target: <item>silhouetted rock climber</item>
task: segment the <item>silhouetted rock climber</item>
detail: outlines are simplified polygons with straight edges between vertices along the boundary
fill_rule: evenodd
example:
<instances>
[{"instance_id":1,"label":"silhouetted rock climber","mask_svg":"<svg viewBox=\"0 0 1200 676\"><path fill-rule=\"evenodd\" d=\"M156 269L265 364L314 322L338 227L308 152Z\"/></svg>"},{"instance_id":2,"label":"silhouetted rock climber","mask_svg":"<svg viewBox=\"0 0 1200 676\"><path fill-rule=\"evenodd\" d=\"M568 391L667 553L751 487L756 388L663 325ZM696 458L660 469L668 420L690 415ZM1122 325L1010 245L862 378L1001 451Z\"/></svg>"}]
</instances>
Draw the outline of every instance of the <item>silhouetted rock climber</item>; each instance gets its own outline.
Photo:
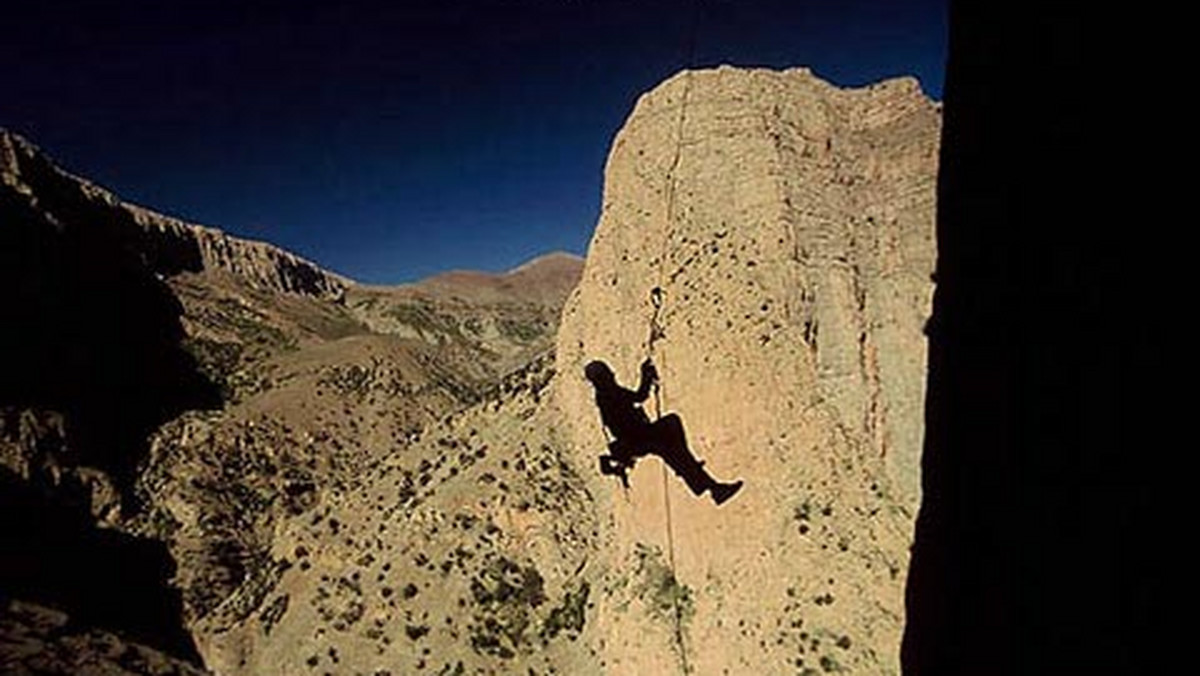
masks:
<instances>
[{"instance_id":1,"label":"silhouetted rock climber","mask_svg":"<svg viewBox=\"0 0 1200 676\"><path fill-rule=\"evenodd\" d=\"M604 426L612 433L614 440L609 443L610 454L600 457L601 472L608 475L617 475L628 488L627 470L632 467L637 458L650 454L658 455L684 480L695 495L700 496L707 490L717 505L723 504L739 491L743 482L720 483L715 480L703 469L703 462L697 460L688 447L681 419L675 414L669 414L652 423L641 405L649 396L652 387L659 377L652 361L648 359L641 365L641 381L636 392L617 385L613 371L602 361L592 361L585 368L585 375L595 388L596 400Z\"/></svg>"}]
</instances>

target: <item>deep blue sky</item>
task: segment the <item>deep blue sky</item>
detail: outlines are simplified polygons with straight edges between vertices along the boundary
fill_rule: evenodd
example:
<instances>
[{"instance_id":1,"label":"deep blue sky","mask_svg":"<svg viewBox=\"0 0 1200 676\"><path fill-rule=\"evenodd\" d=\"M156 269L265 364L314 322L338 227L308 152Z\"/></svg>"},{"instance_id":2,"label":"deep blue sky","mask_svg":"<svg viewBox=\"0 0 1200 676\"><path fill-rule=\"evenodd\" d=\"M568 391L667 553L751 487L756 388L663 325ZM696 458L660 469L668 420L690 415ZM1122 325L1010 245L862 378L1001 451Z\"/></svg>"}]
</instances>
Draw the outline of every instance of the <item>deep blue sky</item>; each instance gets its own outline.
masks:
<instances>
[{"instance_id":1,"label":"deep blue sky","mask_svg":"<svg viewBox=\"0 0 1200 676\"><path fill-rule=\"evenodd\" d=\"M598 216L603 164L611 140L639 95L686 65L694 0L397 0L393 3L325 2L78 1L63 3L41 0L5 10L0 49L5 74L0 90L0 125L26 135L66 167L148 207L249 237L269 240L361 281L393 284L452 268L503 270L539 253L557 249L583 253ZM903 73L917 76L928 94L940 100L946 47L946 10L941 0L698 0L695 65L806 66L839 85L859 85Z\"/></svg>"}]
</instances>

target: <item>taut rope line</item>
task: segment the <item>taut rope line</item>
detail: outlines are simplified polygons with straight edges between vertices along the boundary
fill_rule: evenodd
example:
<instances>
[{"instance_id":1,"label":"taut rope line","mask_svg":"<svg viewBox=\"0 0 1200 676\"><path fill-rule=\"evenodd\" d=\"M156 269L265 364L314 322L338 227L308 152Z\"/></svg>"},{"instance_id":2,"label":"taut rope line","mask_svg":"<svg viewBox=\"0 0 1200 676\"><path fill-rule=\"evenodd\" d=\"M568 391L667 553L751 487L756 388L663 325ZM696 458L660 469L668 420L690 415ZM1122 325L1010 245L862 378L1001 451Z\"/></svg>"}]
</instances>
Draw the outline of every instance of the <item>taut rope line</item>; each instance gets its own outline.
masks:
<instances>
[{"instance_id":1,"label":"taut rope line","mask_svg":"<svg viewBox=\"0 0 1200 676\"><path fill-rule=\"evenodd\" d=\"M653 360L655 343L666 335L659 320L664 302L665 265L671 233L671 226L675 222L677 172L681 157L683 132L691 90L698 28L699 0L694 0L683 91L676 126L676 136L673 156L667 172L665 224L657 265L657 284L651 291L651 301L654 309L651 320L650 333L647 342L647 357ZM676 567L672 517L669 495L669 482L665 461L660 466L662 479L668 550L668 561L674 583L679 586ZM675 614L674 638L685 675L691 672L682 630L682 611L679 594L672 595ZM662 401L665 397L660 380L656 379L654 385L656 419L662 419Z\"/></svg>"}]
</instances>

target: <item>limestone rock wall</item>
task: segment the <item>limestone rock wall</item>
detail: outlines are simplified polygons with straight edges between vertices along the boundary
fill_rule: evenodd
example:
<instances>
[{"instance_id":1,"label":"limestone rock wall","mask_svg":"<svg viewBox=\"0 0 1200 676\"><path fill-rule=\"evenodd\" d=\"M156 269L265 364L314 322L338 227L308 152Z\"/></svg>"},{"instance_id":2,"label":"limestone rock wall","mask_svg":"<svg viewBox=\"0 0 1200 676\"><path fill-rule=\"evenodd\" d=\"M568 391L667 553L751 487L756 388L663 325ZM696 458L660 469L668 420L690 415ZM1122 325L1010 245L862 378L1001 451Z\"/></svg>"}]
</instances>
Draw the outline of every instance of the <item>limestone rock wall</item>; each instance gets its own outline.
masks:
<instances>
[{"instance_id":1,"label":"limestone rock wall","mask_svg":"<svg viewBox=\"0 0 1200 676\"><path fill-rule=\"evenodd\" d=\"M661 409L681 414L694 451L718 478L745 478L744 492L720 509L692 497L680 479L663 476L655 458L638 463L629 493L591 473L605 527L607 561L591 640L614 673L750 673L842 668L855 673L897 673L905 575L917 504L926 347L922 329L929 312L934 259L934 206L940 110L911 79L892 80L860 89L841 90L800 69L780 72L726 68L681 73L642 97L614 142L606 169L603 208L580 285L565 308L558 340L558 397L577 461L585 467L604 449L605 437L582 368L591 358L607 361L625 385L636 386L637 366L647 354L652 288L666 292L660 318L665 334L653 347L663 382Z\"/></svg>"}]
</instances>

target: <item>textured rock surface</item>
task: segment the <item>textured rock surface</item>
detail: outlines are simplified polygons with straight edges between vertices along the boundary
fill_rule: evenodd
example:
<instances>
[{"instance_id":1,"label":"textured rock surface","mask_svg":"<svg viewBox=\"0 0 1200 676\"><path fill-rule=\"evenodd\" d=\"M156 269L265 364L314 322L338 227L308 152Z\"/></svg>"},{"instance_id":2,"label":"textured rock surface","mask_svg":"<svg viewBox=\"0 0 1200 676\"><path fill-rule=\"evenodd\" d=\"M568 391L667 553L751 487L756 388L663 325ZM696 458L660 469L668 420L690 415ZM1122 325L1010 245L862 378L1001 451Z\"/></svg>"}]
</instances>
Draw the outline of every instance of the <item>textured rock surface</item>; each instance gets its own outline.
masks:
<instances>
[{"instance_id":1,"label":"textured rock surface","mask_svg":"<svg viewBox=\"0 0 1200 676\"><path fill-rule=\"evenodd\" d=\"M0 609L0 672L12 676L31 676L37 674L70 674L78 676L203 676L209 673L183 661L105 631L83 629L73 626L65 613L19 601L7 601Z\"/></svg>"},{"instance_id":2,"label":"textured rock surface","mask_svg":"<svg viewBox=\"0 0 1200 676\"><path fill-rule=\"evenodd\" d=\"M589 359L605 359L625 385L635 385L637 364L646 356L653 287L666 291L655 357L663 377L662 408L681 414L694 449L715 476L746 479L744 492L720 509L692 497L680 480L669 477L670 539L658 461L642 461L633 474L629 500L597 480L605 558L592 643L617 673L674 673L687 666L697 673L773 673L840 668L856 673L897 673L905 575L919 490L918 476L926 347L922 331L932 296L934 196L940 111L908 78L842 91L801 70L779 72L720 69L680 74L641 98L615 142L607 165L603 213L588 253L583 279L564 312L558 343L559 395L578 463L589 463L603 448L603 434L582 368ZM633 579L649 558L674 566L665 606L632 598Z\"/></svg>"}]
</instances>

